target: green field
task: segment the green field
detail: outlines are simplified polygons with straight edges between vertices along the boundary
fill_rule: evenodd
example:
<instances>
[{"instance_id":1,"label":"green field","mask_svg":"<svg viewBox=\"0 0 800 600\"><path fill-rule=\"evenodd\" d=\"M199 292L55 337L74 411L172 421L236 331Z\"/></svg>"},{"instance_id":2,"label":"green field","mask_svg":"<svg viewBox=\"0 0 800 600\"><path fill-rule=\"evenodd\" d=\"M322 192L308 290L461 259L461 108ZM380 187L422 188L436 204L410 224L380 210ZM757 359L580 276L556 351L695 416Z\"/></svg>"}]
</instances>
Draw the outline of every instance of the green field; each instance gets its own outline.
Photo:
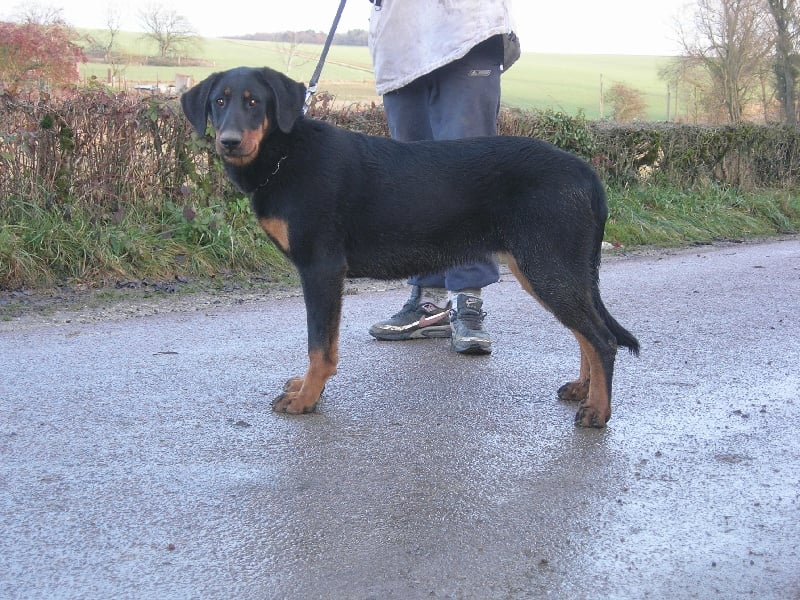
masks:
<instances>
[{"instance_id":1,"label":"green field","mask_svg":"<svg viewBox=\"0 0 800 600\"><path fill-rule=\"evenodd\" d=\"M668 57L609 55L567 55L524 53L519 61L503 78L503 101L508 106L532 109L550 108L574 114L582 109L589 119L599 119L601 80L606 90L615 83L623 83L644 93L648 104L647 119L657 121L666 119L666 84L657 77L658 68L668 62ZM209 62L209 67L173 67L125 66L123 73L128 84L173 81L177 73L188 74L198 81L214 71L242 65L267 66L286 72L286 60L277 43L213 38L203 38L191 55ZM333 46L323 71L319 90L332 92L341 102L380 101L375 93L369 53L366 47ZM299 49L301 56L288 74L296 80L309 81L321 51L321 46L306 45ZM135 33L121 33L118 46L130 54L152 56L157 53L154 43ZM105 81L109 65L88 62L80 67L82 80L94 76ZM85 32L101 39L107 34L102 31ZM611 111L606 107L605 116Z\"/></svg>"}]
</instances>

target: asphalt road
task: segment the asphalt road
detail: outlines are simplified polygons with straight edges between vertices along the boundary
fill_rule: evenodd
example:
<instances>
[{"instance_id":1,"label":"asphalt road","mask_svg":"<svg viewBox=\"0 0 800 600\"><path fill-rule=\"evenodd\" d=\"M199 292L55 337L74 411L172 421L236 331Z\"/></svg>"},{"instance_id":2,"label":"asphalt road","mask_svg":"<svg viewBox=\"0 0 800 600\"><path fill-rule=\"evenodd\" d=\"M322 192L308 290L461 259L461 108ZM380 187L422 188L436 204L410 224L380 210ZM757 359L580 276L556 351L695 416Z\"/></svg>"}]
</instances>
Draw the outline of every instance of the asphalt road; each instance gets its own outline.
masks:
<instances>
[{"instance_id":1,"label":"asphalt road","mask_svg":"<svg viewBox=\"0 0 800 600\"><path fill-rule=\"evenodd\" d=\"M609 259L601 271L601 288L610 312L641 339L642 356L618 355L612 420L604 431L574 428L575 407L555 400L556 387L578 374L578 350L574 338L522 291L510 276L485 291L486 323L496 342L491 357L465 357L451 353L446 340L383 344L368 337L367 326L400 307L407 291L365 292L345 297L339 374L330 381L317 414L299 417L272 414L268 405L286 379L305 370L305 320L301 298L288 298L136 318L81 322L80 314L48 324L0 323L0 597L4 598L800 598L800 328L800 240L721 246Z\"/></svg>"}]
</instances>

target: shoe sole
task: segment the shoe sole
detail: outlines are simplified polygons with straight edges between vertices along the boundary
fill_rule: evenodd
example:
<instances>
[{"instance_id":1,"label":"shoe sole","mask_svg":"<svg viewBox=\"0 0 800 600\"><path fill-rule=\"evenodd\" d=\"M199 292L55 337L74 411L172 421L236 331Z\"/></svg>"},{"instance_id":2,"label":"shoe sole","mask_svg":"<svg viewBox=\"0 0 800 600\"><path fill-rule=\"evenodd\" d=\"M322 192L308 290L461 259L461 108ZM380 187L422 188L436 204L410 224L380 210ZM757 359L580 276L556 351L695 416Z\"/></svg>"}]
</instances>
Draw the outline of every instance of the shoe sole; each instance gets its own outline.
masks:
<instances>
[{"instance_id":1,"label":"shoe sole","mask_svg":"<svg viewBox=\"0 0 800 600\"><path fill-rule=\"evenodd\" d=\"M369 332L375 339L383 341L403 341L417 339L442 339L451 337L451 328L449 324L442 326L431 326L409 332L400 332L396 333L392 332L376 331L370 330Z\"/></svg>"},{"instance_id":2,"label":"shoe sole","mask_svg":"<svg viewBox=\"0 0 800 600\"><path fill-rule=\"evenodd\" d=\"M486 355L491 354L492 351L490 343L482 343L476 342L464 344L460 344L453 341L451 343L453 350L460 354L467 355Z\"/></svg>"}]
</instances>

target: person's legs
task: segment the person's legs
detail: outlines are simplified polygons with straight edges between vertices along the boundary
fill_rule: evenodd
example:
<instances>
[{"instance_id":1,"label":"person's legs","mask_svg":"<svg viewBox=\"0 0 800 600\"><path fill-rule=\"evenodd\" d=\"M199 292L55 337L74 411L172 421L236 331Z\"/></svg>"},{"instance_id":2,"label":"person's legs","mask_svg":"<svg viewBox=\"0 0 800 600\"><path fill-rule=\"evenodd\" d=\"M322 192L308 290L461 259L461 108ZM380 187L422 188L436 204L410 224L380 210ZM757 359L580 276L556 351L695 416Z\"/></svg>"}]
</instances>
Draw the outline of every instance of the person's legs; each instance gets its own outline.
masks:
<instances>
[{"instance_id":1,"label":"person's legs","mask_svg":"<svg viewBox=\"0 0 800 600\"><path fill-rule=\"evenodd\" d=\"M382 97L391 137L396 140L405 142L429 140L434 139L428 110L430 93L430 81L428 76L419 79L395 91L389 92Z\"/></svg>"},{"instance_id":2,"label":"person's legs","mask_svg":"<svg viewBox=\"0 0 800 600\"><path fill-rule=\"evenodd\" d=\"M457 139L473 137L492 136L497 135L497 119L500 107L500 78L503 53L502 37L496 36L476 46L463 58L437 70L432 74L433 88L430 99L429 110L433 139ZM466 289L480 289L499 280L499 272L495 261L481 263L450 269L445 274L445 287L450 291L460 291Z\"/></svg>"},{"instance_id":3,"label":"person's legs","mask_svg":"<svg viewBox=\"0 0 800 600\"><path fill-rule=\"evenodd\" d=\"M503 50L501 37L494 37L480 44L463 58L435 72L430 107L431 128L435 139L454 139L497 135L497 119L500 107L500 79ZM491 352L491 337L483 326L484 314L480 294L482 288L499 280L499 270L496 262L492 260L453 268L445 272L444 283L450 295L451 312L450 316L452 346L458 353L485 354Z\"/></svg>"},{"instance_id":4,"label":"person's legs","mask_svg":"<svg viewBox=\"0 0 800 600\"><path fill-rule=\"evenodd\" d=\"M496 135L498 114L500 106L500 76L503 51L501 38L495 37L478 45L464 57L431 73L400 89L384 95L384 105L392 137L402 141L437 140ZM453 348L462 353L487 353L491 351L491 337L482 327L483 315L480 289L499 280L499 271L495 261L457 267L442 273L410 278L411 296L402 309L390 319L377 323L370 328L370 334L379 339L390 340L453 336ZM442 309L444 289L450 291L451 299ZM442 317L452 307L449 320Z\"/></svg>"},{"instance_id":5,"label":"person's legs","mask_svg":"<svg viewBox=\"0 0 800 600\"><path fill-rule=\"evenodd\" d=\"M433 139L455 139L496 135L501 93L500 80L502 56L502 39L495 36L478 45L462 58L433 72L430 76L432 80L432 91L430 96L428 110L430 126Z\"/></svg>"},{"instance_id":6,"label":"person's legs","mask_svg":"<svg viewBox=\"0 0 800 600\"><path fill-rule=\"evenodd\" d=\"M450 337L451 332L444 272L421 277L417 276L410 278L408 282L411 286L411 295L399 312L388 319L375 323L368 332L377 339L391 341L414 339ZM401 141L420 141L433 139L428 110L430 97L430 77L423 77L400 89L383 96L384 106L392 138Z\"/></svg>"}]
</instances>

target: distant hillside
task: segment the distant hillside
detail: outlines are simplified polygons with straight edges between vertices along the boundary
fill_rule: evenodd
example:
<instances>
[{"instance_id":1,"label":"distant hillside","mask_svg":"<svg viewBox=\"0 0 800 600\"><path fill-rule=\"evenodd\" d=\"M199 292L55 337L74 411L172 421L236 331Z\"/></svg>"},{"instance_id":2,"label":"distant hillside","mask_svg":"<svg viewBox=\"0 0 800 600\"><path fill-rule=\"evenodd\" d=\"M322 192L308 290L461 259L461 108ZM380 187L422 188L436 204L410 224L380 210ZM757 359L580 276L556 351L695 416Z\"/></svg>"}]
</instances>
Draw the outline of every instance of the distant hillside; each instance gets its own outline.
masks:
<instances>
[{"instance_id":1,"label":"distant hillside","mask_svg":"<svg viewBox=\"0 0 800 600\"><path fill-rule=\"evenodd\" d=\"M658 69L669 61L669 57L612 55L570 55L523 53L522 57L503 77L503 103L509 106L530 109L555 109L572 115L582 110L588 119L600 118L600 89L608 89L615 83L622 83L642 92L647 103L647 120L665 121L667 100L666 84L658 78ZM321 53L321 43L299 43L232 38L203 38L191 51L191 57L178 59L178 66L163 66L140 64L143 57L157 55L155 44L140 33L123 32L118 35L118 54L137 58L119 66L122 85L173 81L177 74L190 75L196 82L215 71L242 65L255 66L268 66L286 73L296 80L308 82ZM364 45L332 45L318 90L330 92L343 102L381 102L376 94L370 54ZM94 61L80 66L81 77L86 80L93 76L100 81L108 81L109 65ZM99 39L108 34L101 29L83 32Z\"/></svg>"},{"instance_id":2,"label":"distant hillside","mask_svg":"<svg viewBox=\"0 0 800 600\"><path fill-rule=\"evenodd\" d=\"M327 38L327 33L309 30L307 31L291 31L267 33L257 33L240 36L233 36L228 39L239 39L243 40L288 43L311 44L323 45ZM333 44L344 46L362 46L366 47L368 44L368 31L358 29L342 33L335 34Z\"/></svg>"}]
</instances>

